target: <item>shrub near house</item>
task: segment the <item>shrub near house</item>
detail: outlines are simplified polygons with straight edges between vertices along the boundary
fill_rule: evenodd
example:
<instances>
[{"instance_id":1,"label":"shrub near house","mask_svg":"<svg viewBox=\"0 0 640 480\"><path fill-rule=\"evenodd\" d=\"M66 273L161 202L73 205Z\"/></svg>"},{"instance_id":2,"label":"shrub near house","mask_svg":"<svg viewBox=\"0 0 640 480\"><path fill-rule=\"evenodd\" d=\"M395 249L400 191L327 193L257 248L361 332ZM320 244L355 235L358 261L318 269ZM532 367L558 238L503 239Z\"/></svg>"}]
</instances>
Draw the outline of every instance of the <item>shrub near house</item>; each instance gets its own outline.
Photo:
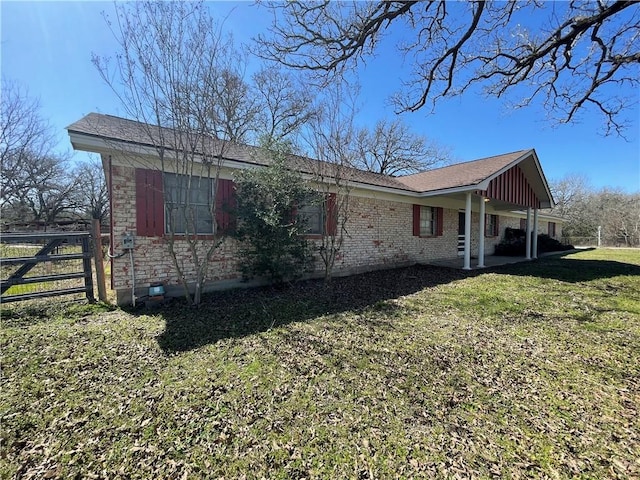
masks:
<instances>
[{"instance_id":1,"label":"shrub near house","mask_svg":"<svg viewBox=\"0 0 640 480\"><path fill-rule=\"evenodd\" d=\"M311 270L313 261L310 244L304 236L307 226L307 218L297 214L297 209L301 208L314 192L304 182L300 174L286 168L282 152L276 150L269 153L275 159L272 164L263 169L241 171L237 178L237 213L238 226L236 237L241 241L238 252L240 269L244 278L267 277L273 283L299 278L302 274Z\"/></svg>"},{"instance_id":2,"label":"shrub near house","mask_svg":"<svg viewBox=\"0 0 640 480\"><path fill-rule=\"evenodd\" d=\"M522 229L506 228L503 239L495 248L495 255L514 256L525 256L526 252L526 231ZM573 245L564 244L546 234L539 234L537 244L537 253L541 253L570 250L574 249Z\"/></svg>"}]
</instances>

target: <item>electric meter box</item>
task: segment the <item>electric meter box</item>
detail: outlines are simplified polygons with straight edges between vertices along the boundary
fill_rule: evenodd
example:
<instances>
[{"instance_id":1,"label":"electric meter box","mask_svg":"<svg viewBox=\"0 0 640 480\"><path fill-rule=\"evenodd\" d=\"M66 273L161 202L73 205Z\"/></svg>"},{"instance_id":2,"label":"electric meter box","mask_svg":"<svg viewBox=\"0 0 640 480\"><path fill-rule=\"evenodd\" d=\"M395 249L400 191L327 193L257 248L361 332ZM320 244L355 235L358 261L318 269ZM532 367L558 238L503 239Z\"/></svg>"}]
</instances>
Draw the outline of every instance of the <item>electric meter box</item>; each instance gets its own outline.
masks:
<instances>
[{"instance_id":1,"label":"electric meter box","mask_svg":"<svg viewBox=\"0 0 640 480\"><path fill-rule=\"evenodd\" d=\"M130 233L125 233L122 238L122 248L125 250L130 250L134 248L134 236Z\"/></svg>"}]
</instances>

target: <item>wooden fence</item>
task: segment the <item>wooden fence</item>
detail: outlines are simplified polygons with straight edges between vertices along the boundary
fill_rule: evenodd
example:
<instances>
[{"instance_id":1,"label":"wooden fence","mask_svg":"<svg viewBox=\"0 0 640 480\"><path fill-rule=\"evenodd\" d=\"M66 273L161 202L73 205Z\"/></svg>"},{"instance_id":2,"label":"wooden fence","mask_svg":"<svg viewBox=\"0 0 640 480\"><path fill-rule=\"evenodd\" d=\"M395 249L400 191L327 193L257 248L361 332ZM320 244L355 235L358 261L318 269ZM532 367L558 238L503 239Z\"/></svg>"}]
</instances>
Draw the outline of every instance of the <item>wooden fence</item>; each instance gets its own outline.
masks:
<instances>
[{"instance_id":1,"label":"wooden fence","mask_svg":"<svg viewBox=\"0 0 640 480\"><path fill-rule=\"evenodd\" d=\"M89 302L95 301L91 259L94 251L99 251L100 239L98 230L98 238L92 238L91 232L78 232L1 234L0 239L3 248L0 269L2 273L0 302L4 303L63 295L84 293ZM104 275L98 275L100 299L105 301ZM101 262L95 261L98 273L102 266ZM38 248L32 255L15 255L23 252L28 254ZM22 293L19 286L27 286ZM53 265L61 266L54 271ZM53 288L48 285L54 284ZM96 254L96 259L100 256Z\"/></svg>"}]
</instances>

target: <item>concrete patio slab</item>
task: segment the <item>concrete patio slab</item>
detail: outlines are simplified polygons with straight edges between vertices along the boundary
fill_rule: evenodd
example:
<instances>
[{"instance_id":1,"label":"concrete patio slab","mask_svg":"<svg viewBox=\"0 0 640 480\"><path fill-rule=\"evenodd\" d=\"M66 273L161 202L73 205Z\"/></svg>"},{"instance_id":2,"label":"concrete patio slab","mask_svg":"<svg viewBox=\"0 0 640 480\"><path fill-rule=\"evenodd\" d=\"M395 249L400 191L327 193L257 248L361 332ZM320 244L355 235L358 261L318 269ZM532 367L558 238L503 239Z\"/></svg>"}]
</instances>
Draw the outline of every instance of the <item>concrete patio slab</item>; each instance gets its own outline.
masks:
<instances>
[{"instance_id":1,"label":"concrete patio slab","mask_svg":"<svg viewBox=\"0 0 640 480\"><path fill-rule=\"evenodd\" d=\"M471 270L480 270L493 267L510 264L532 261L533 260L528 260L523 256L505 256L487 255L485 258L485 267L477 267L478 260L472 256L471 263ZM430 261L426 264L431 265L459 269L463 269L464 263L464 257L457 257L455 258ZM578 251L577 249L568 251L548 252L539 254L539 258L555 255L560 255Z\"/></svg>"}]
</instances>

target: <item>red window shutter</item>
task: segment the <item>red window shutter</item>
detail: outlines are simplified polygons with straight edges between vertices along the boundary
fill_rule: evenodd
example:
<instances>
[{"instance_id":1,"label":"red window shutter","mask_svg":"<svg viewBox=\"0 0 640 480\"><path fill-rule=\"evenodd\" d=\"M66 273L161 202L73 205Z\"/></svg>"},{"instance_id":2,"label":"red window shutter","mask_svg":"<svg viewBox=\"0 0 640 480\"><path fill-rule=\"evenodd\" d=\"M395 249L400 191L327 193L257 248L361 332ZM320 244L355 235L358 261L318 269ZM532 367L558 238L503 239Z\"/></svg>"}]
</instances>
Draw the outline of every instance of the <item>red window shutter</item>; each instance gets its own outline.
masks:
<instances>
[{"instance_id":1,"label":"red window shutter","mask_svg":"<svg viewBox=\"0 0 640 480\"><path fill-rule=\"evenodd\" d=\"M164 236L164 202L162 172L157 170L145 169L135 169L136 196L136 229L137 235L149 237Z\"/></svg>"},{"instance_id":2,"label":"red window shutter","mask_svg":"<svg viewBox=\"0 0 640 480\"><path fill-rule=\"evenodd\" d=\"M435 207L436 217L436 236L442 236L443 234L443 208L441 207L437 207L436 209Z\"/></svg>"},{"instance_id":3,"label":"red window shutter","mask_svg":"<svg viewBox=\"0 0 640 480\"><path fill-rule=\"evenodd\" d=\"M414 204L413 207L413 236L420 236L420 209L421 209L420 205Z\"/></svg>"},{"instance_id":4,"label":"red window shutter","mask_svg":"<svg viewBox=\"0 0 640 480\"><path fill-rule=\"evenodd\" d=\"M326 210L325 231L326 235L331 236L337 235L337 223L338 219L337 204L337 197L335 193L329 193L327 197L326 204Z\"/></svg>"},{"instance_id":5,"label":"red window shutter","mask_svg":"<svg viewBox=\"0 0 640 480\"><path fill-rule=\"evenodd\" d=\"M234 211L236 207L235 187L232 180L218 179L216 190L216 216L217 232L225 235L235 230L236 222Z\"/></svg>"}]
</instances>

